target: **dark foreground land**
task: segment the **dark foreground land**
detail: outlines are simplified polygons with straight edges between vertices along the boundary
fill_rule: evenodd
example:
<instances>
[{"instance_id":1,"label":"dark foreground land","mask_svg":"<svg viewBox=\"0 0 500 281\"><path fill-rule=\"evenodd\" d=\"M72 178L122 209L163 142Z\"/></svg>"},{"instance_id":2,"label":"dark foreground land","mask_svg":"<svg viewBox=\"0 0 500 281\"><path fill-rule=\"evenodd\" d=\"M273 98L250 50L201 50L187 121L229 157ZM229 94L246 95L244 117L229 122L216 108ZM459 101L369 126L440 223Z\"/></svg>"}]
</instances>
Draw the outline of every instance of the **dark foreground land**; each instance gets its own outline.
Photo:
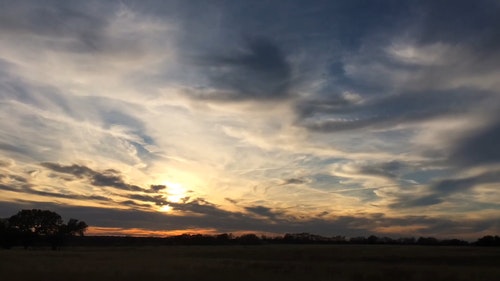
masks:
<instances>
[{"instance_id":1,"label":"dark foreground land","mask_svg":"<svg viewBox=\"0 0 500 281\"><path fill-rule=\"evenodd\" d=\"M290 280L427 280L500 280L500 248L424 246L364 245L280 245L236 246L192 246L132 247L66 248L60 251L11 249L0 251L0 280L70 280L74 281L81 280L212 280L222 281L227 280Z\"/></svg>"}]
</instances>

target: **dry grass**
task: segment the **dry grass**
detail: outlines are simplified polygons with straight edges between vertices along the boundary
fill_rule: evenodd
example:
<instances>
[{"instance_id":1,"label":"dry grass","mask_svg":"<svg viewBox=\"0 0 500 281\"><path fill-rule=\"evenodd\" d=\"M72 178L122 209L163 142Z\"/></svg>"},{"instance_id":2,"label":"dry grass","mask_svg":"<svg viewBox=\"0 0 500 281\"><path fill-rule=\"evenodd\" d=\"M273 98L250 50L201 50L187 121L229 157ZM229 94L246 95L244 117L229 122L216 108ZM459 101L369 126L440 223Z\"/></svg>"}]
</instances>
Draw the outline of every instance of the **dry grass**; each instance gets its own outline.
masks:
<instances>
[{"instance_id":1,"label":"dry grass","mask_svg":"<svg viewBox=\"0 0 500 281\"><path fill-rule=\"evenodd\" d=\"M26 251L19 249L0 251L0 279L5 280L74 280L216 280L220 281L227 280L364 280L500 280L500 248L455 247L392 246L376 245L331 245L327 246L311 245L270 245L268 246L196 246L149 247L127 248L123 247L109 248L69 248L56 252L45 250Z\"/></svg>"}]
</instances>

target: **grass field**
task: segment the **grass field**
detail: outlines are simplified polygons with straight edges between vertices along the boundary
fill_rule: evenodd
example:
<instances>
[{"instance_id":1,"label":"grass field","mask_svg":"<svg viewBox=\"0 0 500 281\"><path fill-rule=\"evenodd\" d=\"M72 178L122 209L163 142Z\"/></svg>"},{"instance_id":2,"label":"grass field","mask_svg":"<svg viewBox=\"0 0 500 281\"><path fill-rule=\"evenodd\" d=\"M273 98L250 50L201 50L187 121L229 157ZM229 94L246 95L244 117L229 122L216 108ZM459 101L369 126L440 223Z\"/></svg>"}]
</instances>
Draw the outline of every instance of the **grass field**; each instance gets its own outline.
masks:
<instances>
[{"instance_id":1,"label":"grass field","mask_svg":"<svg viewBox=\"0 0 500 281\"><path fill-rule=\"evenodd\" d=\"M8 281L19 280L69 280L73 281L82 280L147 280L229 280L233 281L258 280L398 280L500 280L500 248L400 246L375 245L264 245L262 246L176 246L128 248L124 247L106 248L66 248L61 251L16 249L10 250L0 250L0 279Z\"/></svg>"}]
</instances>

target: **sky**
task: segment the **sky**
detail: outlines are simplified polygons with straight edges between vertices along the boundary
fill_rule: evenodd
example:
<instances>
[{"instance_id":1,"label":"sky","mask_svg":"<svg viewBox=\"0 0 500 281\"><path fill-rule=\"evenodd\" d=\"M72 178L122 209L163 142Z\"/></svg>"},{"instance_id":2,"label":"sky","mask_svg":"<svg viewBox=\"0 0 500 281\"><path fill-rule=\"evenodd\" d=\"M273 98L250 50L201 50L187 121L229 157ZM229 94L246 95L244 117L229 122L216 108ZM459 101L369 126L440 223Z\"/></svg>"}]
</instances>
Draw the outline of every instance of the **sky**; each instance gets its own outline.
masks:
<instances>
[{"instance_id":1,"label":"sky","mask_svg":"<svg viewBox=\"0 0 500 281\"><path fill-rule=\"evenodd\" d=\"M77 218L90 224L88 235L164 235L186 233L262 233L277 234L305 232L328 236L341 235L350 237L363 235L456 237L466 239L500 233L500 1L424 1L213 1L0 1L0 217L8 217L25 208L51 209L66 218Z\"/></svg>"}]
</instances>

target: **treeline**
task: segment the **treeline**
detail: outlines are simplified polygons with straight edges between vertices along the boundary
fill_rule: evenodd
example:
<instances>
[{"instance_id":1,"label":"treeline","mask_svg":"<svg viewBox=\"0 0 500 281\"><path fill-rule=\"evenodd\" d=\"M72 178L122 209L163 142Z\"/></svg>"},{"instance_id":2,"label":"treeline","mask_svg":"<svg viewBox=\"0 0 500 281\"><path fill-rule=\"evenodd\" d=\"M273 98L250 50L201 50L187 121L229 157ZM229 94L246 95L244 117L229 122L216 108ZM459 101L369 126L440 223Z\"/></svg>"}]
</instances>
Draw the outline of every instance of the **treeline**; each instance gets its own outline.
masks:
<instances>
[{"instance_id":1,"label":"treeline","mask_svg":"<svg viewBox=\"0 0 500 281\"><path fill-rule=\"evenodd\" d=\"M316 244L320 245L337 244L370 245L417 245L440 246L500 246L500 236L485 236L474 242L470 242L457 239L445 239L441 240L433 237L405 238L401 238L395 239L387 237L378 237L373 235L366 237L357 237L347 238L343 236L326 237L307 233L286 234L283 236L259 236L255 234L246 234L238 236L224 233L216 235L187 234L165 237L142 237L120 236L97 236L71 237L68 241L69 245L81 247L118 246L156 246L179 245L238 245L295 244Z\"/></svg>"},{"instance_id":2,"label":"treeline","mask_svg":"<svg viewBox=\"0 0 500 281\"><path fill-rule=\"evenodd\" d=\"M151 246L174 245L250 245L273 244L379 244L402 245L461 246L500 246L500 237L491 235L485 236L472 243L457 239L439 239L432 237L418 237L400 238L380 237L373 235L347 238L343 236L326 237L309 233L300 233L286 234L282 236L261 236L251 233L237 236L226 233L215 235L188 234L166 237L132 237L110 236L83 236L89 225L76 219L71 219L65 224L60 215L54 212L46 210L33 209L31 210L22 210L9 218L0 219L0 245L7 249L16 246L21 246L25 248L47 246L55 250L65 245L86 247L87 246Z\"/></svg>"},{"instance_id":3,"label":"treeline","mask_svg":"<svg viewBox=\"0 0 500 281\"><path fill-rule=\"evenodd\" d=\"M26 249L31 247L48 246L55 250L64 245L70 237L77 235L83 236L88 226L84 221L80 221L76 219L71 219L65 224L60 215L54 212L48 210L32 209L30 210L22 210L10 217L5 219L0 219L0 245L4 248L8 249L15 246L22 246Z\"/></svg>"}]
</instances>

